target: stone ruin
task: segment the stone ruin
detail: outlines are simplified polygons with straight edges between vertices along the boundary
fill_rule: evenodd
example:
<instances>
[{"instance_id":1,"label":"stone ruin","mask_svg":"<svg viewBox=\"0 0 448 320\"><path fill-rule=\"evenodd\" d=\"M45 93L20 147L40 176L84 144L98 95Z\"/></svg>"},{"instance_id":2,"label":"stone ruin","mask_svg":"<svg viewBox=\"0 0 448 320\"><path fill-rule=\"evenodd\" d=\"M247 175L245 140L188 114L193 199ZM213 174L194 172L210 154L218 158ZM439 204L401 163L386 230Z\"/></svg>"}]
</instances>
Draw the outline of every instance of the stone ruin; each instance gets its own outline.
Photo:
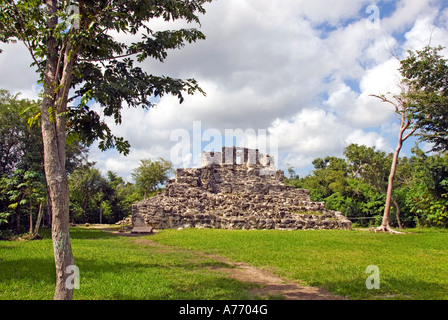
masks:
<instances>
[{"instance_id":1,"label":"stone ruin","mask_svg":"<svg viewBox=\"0 0 448 320\"><path fill-rule=\"evenodd\" d=\"M202 152L202 168L186 169L177 169L176 178L169 181L163 194L135 203L132 207L133 232L138 233L154 229L191 228L242 229L250 230L256 229L296 230L301 229L351 229L351 222L339 212L327 210L324 202L311 202L309 190L299 189L284 184L284 172L275 168L273 156L264 155L253 149L230 147L224 147L221 152Z\"/></svg>"}]
</instances>

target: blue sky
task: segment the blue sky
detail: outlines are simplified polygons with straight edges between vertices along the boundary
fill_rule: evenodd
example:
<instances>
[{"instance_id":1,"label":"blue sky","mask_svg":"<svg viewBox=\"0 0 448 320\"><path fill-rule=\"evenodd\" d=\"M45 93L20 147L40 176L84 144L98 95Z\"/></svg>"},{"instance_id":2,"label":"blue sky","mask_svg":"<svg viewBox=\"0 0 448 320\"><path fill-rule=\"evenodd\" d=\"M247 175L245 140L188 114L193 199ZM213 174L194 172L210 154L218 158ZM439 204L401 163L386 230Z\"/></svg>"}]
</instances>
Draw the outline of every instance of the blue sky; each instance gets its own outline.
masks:
<instances>
[{"instance_id":1,"label":"blue sky","mask_svg":"<svg viewBox=\"0 0 448 320\"><path fill-rule=\"evenodd\" d=\"M93 146L90 157L102 171L112 170L129 180L132 171L142 159L162 157L169 160L176 142L171 140L174 132L187 132L190 136L190 150L178 166L195 166L194 158L201 152L192 147L194 123L201 123L201 132L220 132L223 136L226 130L261 131L278 137L278 168L286 170L289 163L302 176L309 172L312 161L317 157L334 156L342 157L344 148L351 143L365 144L389 152L395 148L398 123L391 108L368 95L397 91L399 62L391 53L401 58L410 50L420 49L431 41L433 45L447 45L448 33L448 12L446 0L401 1L345 0L330 1L326 0L218 0L206 5L207 12L201 19L201 29L208 39L171 52L165 62L146 61L140 66L150 73L182 78L195 78L208 95L186 96L183 104L179 105L176 98L167 96L159 101L157 107L148 111L124 108L122 126L114 127L112 119L104 119L112 125L115 134L131 141L131 152L126 158L113 151L103 153ZM31 59L22 45L0 45L4 52L0 57L0 87L33 99L38 94L37 77L30 67ZM370 13L365 10L375 4L379 10L379 28L369 28ZM184 27L186 23L180 22L173 25L157 20L150 23L153 29ZM248 147L258 147L256 140L263 141L263 135L247 136ZM407 141L402 155L409 155L415 141ZM112 34L126 43L133 41L128 35ZM207 145L207 141L201 141L202 148Z\"/></svg>"}]
</instances>

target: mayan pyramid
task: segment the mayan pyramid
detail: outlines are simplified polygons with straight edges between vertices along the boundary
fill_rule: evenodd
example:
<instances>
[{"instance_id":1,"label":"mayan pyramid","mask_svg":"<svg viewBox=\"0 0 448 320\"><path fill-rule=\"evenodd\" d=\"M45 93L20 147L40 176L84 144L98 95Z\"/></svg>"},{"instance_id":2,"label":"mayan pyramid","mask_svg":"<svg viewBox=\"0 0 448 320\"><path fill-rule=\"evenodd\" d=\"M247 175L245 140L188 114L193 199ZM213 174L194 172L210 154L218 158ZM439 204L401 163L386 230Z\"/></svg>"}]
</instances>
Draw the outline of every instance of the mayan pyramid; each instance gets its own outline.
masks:
<instances>
[{"instance_id":1,"label":"mayan pyramid","mask_svg":"<svg viewBox=\"0 0 448 320\"><path fill-rule=\"evenodd\" d=\"M221 152L202 152L202 168L178 169L175 178L169 181L163 194L135 203L132 208L132 219L135 232L149 228L159 229L182 228L255 229L295 230L300 229L351 229L351 222L339 212L327 210L324 202L311 202L309 190L300 189L284 184L284 172L275 168L273 156L260 154L257 150L233 147L224 147Z\"/></svg>"}]
</instances>

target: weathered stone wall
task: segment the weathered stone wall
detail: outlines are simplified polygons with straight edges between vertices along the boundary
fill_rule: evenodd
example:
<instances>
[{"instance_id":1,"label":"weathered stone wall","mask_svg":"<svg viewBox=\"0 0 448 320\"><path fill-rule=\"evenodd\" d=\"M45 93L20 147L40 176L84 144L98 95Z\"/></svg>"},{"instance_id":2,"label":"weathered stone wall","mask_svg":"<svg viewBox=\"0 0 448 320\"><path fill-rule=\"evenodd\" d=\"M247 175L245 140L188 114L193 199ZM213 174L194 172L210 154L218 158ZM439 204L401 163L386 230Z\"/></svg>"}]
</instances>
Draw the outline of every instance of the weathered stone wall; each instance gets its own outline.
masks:
<instances>
[{"instance_id":1,"label":"weathered stone wall","mask_svg":"<svg viewBox=\"0 0 448 320\"><path fill-rule=\"evenodd\" d=\"M285 230L308 229L351 229L351 222L338 212L326 210L324 202L310 202L310 194L308 190L297 189L292 186L284 185L284 171L275 170L270 164L263 165L259 163L252 166L231 164L217 164L213 163L199 169L178 169L176 179L171 180L166 187L165 193L140 202L133 205L133 221L143 221L147 225L156 229L177 228L210 228L233 229L276 229Z\"/></svg>"}]
</instances>

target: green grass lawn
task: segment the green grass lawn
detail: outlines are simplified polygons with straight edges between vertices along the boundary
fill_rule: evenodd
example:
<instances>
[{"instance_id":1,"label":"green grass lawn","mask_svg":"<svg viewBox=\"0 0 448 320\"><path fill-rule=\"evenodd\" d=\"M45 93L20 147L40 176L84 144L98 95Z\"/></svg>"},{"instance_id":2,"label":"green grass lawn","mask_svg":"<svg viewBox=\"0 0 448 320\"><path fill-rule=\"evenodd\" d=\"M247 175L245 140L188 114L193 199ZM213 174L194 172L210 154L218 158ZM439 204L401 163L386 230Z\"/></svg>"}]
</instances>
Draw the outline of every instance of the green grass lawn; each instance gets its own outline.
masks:
<instances>
[{"instance_id":1,"label":"green grass lawn","mask_svg":"<svg viewBox=\"0 0 448 320\"><path fill-rule=\"evenodd\" d=\"M167 230L151 238L163 244L204 251L221 255L235 261L243 261L253 265L271 270L288 279L300 281L307 285L324 287L332 293L353 299L424 299L433 300L448 299L448 230L409 230L405 235L377 234L366 231L349 231L333 230L311 231L238 231L216 230ZM378 266L380 273L380 289L367 290L366 281L370 274L366 274L366 268L371 265Z\"/></svg>"},{"instance_id":2,"label":"green grass lawn","mask_svg":"<svg viewBox=\"0 0 448 320\"><path fill-rule=\"evenodd\" d=\"M74 291L74 299L129 300L143 299L147 300L222 299L254 299L248 292L252 286L227 278L221 273L212 272L212 266L231 267L217 261L198 256L186 250L173 250L165 251L135 241L139 238L120 237L103 231L81 228L71 228L72 246L76 263L80 271L80 289ZM17 241L10 242L0 241L0 299L52 299L54 294L55 272L51 239L49 233L43 240L21 242Z\"/></svg>"},{"instance_id":3,"label":"green grass lawn","mask_svg":"<svg viewBox=\"0 0 448 320\"><path fill-rule=\"evenodd\" d=\"M290 280L296 280L308 285L324 287L332 293L352 299L424 299L431 300L448 299L448 230L409 230L403 235L376 234L365 231L339 231L335 230L315 231L259 231L199 230L195 229L162 231L158 234L141 238L117 236L103 231L77 227L71 230L72 243L75 259L81 275L81 288L75 291L74 299L202 299L224 299L228 300L257 299L248 292L252 286L228 278L221 272L215 271L214 267L225 268L230 266L199 254L198 251L220 255L234 261L246 262L258 267L268 269ZM0 299L52 299L55 281L53 251L48 232L42 241L0 241ZM380 272L380 290L368 290L365 285L368 276L365 272L369 265L378 265ZM156 247L143 240L150 240L170 247Z\"/></svg>"}]
</instances>

